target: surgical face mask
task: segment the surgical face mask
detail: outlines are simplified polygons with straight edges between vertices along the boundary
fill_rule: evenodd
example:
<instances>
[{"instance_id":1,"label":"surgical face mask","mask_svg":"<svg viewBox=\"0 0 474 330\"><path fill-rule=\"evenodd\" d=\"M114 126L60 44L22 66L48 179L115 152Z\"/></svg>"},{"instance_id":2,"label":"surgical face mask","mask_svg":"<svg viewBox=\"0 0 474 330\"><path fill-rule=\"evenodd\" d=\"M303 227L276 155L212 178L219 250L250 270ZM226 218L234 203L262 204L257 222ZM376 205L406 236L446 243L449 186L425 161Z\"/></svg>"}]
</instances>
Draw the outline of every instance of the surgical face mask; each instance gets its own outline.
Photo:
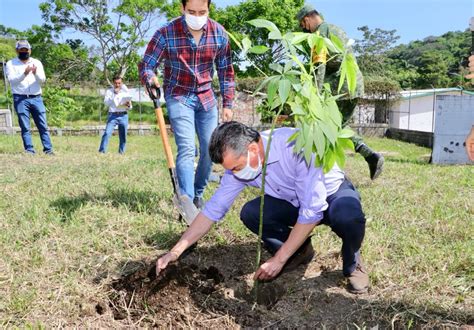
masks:
<instances>
[{"instance_id":1,"label":"surgical face mask","mask_svg":"<svg viewBox=\"0 0 474 330\"><path fill-rule=\"evenodd\" d=\"M29 59L30 55L29 52L19 52L18 57L21 60L25 60Z\"/></svg>"},{"instance_id":2,"label":"surgical face mask","mask_svg":"<svg viewBox=\"0 0 474 330\"><path fill-rule=\"evenodd\" d=\"M207 15L201 16L196 16L185 13L185 19L186 23L190 29L195 30L197 31L202 29L205 24L207 23L208 17Z\"/></svg>"},{"instance_id":3,"label":"surgical face mask","mask_svg":"<svg viewBox=\"0 0 474 330\"><path fill-rule=\"evenodd\" d=\"M245 167L239 171L234 173L235 176L240 179L245 180L251 180L255 179L261 172L261 168L262 169L260 156L258 154L258 167L253 169L250 165L250 154L248 150L247 159L247 163Z\"/></svg>"}]
</instances>

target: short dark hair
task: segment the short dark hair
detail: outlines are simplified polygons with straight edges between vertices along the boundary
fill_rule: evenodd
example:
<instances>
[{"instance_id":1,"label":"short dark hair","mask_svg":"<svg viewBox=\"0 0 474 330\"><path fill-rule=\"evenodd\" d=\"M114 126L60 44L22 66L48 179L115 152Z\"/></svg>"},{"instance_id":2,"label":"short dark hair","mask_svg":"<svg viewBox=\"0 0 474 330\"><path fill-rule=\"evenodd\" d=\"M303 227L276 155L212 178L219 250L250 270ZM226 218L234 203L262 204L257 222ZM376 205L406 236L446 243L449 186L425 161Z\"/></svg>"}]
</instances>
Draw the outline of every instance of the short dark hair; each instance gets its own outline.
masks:
<instances>
[{"instance_id":1,"label":"short dark hair","mask_svg":"<svg viewBox=\"0 0 474 330\"><path fill-rule=\"evenodd\" d=\"M123 78L119 75L114 75L113 77L113 81L121 80Z\"/></svg>"},{"instance_id":2,"label":"short dark hair","mask_svg":"<svg viewBox=\"0 0 474 330\"><path fill-rule=\"evenodd\" d=\"M258 142L260 138L259 132L241 123L234 121L230 121L222 124L217 127L212 134L209 146L209 152L211 159L214 163L223 164L224 153L231 150L235 155L239 156L246 153L248 145L253 142Z\"/></svg>"},{"instance_id":3,"label":"short dark hair","mask_svg":"<svg viewBox=\"0 0 474 330\"><path fill-rule=\"evenodd\" d=\"M184 8L189 0L181 0L181 1L183 8ZM207 0L208 4L208 8L210 8L211 2L211 0Z\"/></svg>"}]
</instances>

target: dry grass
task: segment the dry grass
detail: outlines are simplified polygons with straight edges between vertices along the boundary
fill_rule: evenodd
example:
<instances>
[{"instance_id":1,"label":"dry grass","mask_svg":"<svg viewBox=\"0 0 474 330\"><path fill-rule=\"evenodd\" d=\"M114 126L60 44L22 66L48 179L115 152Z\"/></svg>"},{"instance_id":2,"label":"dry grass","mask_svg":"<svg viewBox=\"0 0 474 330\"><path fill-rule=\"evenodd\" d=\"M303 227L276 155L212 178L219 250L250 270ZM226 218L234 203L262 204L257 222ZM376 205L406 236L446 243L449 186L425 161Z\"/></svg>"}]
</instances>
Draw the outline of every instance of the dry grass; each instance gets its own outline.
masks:
<instances>
[{"instance_id":1,"label":"dry grass","mask_svg":"<svg viewBox=\"0 0 474 330\"><path fill-rule=\"evenodd\" d=\"M124 327L108 314L98 315L95 304L106 299L108 292L102 278L112 278L123 271L131 261L155 256L173 244L184 227L176 222L177 216L170 203L171 189L163 153L157 137L130 137L126 155L118 156L116 136L112 140L108 155L98 155L99 137L57 137L53 139L57 154L54 158L41 155L33 157L22 154L20 137L0 136L0 255L0 325L5 326L91 326ZM456 325L473 322L474 247L472 238L474 209L473 168L468 166L434 166L425 163L428 150L392 140L372 139L370 143L377 149L387 152L386 170L379 180L370 183L365 162L358 156L349 158L347 172L361 192L365 212L369 220L363 253L370 270L373 285L371 298L378 307L372 312L379 317L400 321L407 326L413 323ZM204 244L231 244L237 241L255 240L242 226L238 218L239 206L256 192L246 190L231 211L223 225L216 228ZM313 243L321 255L339 250L339 242L328 229L317 227Z\"/></svg>"}]
</instances>

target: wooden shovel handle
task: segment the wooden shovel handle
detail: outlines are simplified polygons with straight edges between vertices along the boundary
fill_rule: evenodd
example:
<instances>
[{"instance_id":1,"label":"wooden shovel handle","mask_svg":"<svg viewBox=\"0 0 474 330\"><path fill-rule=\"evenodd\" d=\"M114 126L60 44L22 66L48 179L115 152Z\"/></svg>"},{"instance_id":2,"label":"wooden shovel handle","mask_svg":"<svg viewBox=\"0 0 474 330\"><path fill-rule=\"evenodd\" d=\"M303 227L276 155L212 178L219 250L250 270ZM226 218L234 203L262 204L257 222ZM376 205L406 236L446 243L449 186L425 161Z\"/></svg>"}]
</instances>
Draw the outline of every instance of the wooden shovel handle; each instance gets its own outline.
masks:
<instances>
[{"instance_id":1,"label":"wooden shovel handle","mask_svg":"<svg viewBox=\"0 0 474 330\"><path fill-rule=\"evenodd\" d=\"M163 112L161 107L157 107L155 110L155 113L157 120L163 145L165 152L168 165L168 168L173 169L175 168L175 165L173 156L168 137L164 119Z\"/></svg>"}]
</instances>

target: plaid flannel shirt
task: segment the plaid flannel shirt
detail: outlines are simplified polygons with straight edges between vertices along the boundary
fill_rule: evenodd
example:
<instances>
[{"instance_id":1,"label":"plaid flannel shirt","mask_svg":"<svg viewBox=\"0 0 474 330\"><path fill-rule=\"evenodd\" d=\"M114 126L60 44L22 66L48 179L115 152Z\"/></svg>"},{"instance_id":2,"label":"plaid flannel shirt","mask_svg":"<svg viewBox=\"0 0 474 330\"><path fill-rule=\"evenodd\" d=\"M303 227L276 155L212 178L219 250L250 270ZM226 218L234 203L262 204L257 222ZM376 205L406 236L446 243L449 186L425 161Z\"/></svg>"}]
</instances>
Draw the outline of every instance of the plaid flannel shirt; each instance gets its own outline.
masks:
<instances>
[{"instance_id":1,"label":"plaid flannel shirt","mask_svg":"<svg viewBox=\"0 0 474 330\"><path fill-rule=\"evenodd\" d=\"M196 93L205 109L208 110L218 104L212 89L212 82L215 64L218 75L224 108L231 108L234 96L234 72L230 46L228 36L222 26L210 18L203 29L203 34L197 47L193 37L189 31L183 15L171 21L156 31L148 45L143 58L138 66L142 83L148 82L155 75L154 71L160 63L164 62L164 72L163 85L165 97L173 97L188 105L192 105L189 96Z\"/></svg>"}]
</instances>

